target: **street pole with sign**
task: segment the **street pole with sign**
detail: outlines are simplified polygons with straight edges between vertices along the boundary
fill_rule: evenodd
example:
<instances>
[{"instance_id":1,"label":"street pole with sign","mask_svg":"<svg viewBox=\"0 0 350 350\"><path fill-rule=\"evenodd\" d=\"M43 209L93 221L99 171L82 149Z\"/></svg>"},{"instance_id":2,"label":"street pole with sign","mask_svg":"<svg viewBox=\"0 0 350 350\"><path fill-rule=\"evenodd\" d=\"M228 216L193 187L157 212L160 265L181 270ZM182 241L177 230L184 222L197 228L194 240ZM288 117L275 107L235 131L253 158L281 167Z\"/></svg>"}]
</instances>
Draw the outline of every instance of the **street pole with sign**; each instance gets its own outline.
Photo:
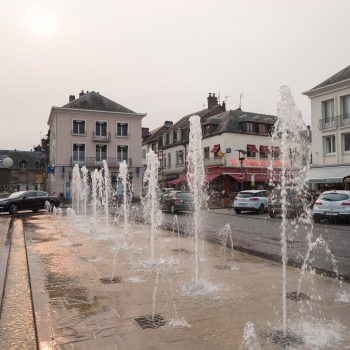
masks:
<instances>
[{"instance_id":1,"label":"street pole with sign","mask_svg":"<svg viewBox=\"0 0 350 350\"><path fill-rule=\"evenodd\" d=\"M241 182L241 191L243 191L245 187L245 172L243 166L243 162L245 158L244 156L247 152L246 151L241 149L238 149L234 151L237 151L239 154L239 159L241 167L241 174L239 176L238 181Z\"/></svg>"}]
</instances>

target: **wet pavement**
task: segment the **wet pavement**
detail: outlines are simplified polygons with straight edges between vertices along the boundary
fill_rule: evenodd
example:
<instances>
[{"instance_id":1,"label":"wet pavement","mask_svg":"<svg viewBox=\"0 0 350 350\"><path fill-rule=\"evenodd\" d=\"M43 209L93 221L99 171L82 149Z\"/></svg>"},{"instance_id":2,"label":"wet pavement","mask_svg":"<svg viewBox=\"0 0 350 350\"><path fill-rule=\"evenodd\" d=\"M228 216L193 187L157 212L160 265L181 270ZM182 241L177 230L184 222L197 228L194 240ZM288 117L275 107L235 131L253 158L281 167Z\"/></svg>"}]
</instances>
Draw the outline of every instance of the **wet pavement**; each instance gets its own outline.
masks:
<instances>
[{"instance_id":1,"label":"wet pavement","mask_svg":"<svg viewBox=\"0 0 350 350\"><path fill-rule=\"evenodd\" d=\"M40 349L116 349L120 350L181 349L239 349L243 339L243 331L248 321L253 322L261 349L278 349L270 340L269 334L281 327L281 264L236 251L226 250L219 245L201 241L200 278L197 288L193 282L193 242L190 236L179 237L171 232L160 231L155 243L156 262L151 262L147 226L133 224L130 228L130 240L127 249L124 243L122 226L116 224L108 231L100 221L96 226L90 219L59 217L40 215L25 220L26 241ZM306 273L300 290L311 298L297 302L287 299L288 328L303 337L303 344L297 349L350 349L350 285L322 276ZM164 319L164 326L154 329L143 329L136 321L139 317L152 315L152 310ZM300 270L288 267L287 291L293 291L297 289ZM114 277L118 277L120 283L105 283L111 279L114 256L116 260Z\"/></svg>"},{"instance_id":2,"label":"wet pavement","mask_svg":"<svg viewBox=\"0 0 350 350\"><path fill-rule=\"evenodd\" d=\"M0 339L1 349L17 349L21 350L26 349L37 349L35 330L35 323L34 323L28 272L22 220L18 219L14 221L13 227L11 247L3 300L0 321Z\"/></svg>"}]
</instances>

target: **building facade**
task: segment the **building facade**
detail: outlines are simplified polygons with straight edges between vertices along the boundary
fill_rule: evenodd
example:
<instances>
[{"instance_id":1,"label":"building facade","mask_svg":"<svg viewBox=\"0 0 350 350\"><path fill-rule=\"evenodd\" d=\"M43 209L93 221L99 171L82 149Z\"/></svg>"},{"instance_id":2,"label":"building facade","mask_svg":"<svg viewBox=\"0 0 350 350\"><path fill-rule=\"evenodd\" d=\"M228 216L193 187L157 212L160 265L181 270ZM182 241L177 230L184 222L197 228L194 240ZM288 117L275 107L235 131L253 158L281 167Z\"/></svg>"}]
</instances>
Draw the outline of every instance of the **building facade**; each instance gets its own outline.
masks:
<instances>
[{"instance_id":1,"label":"building facade","mask_svg":"<svg viewBox=\"0 0 350 350\"><path fill-rule=\"evenodd\" d=\"M5 194L25 190L45 190L45 162L43 153L39 151L37 151L0 150L0 193ZM3 163L4 158L11 158L13 162L12 166L7 168Z\"/></svg>"},{"instance_id":2,"label":"building facade","mask_svg":"<svg viewBox=\"0 0 350 350\"><path fill-rule=\"evenodd\" d=\"M142 118L147 114L143 113L137 113L109 99L94 91L85 93L82 91L77 99L72 94L69 98L69 103L61 107L52 107L48 121L49 129L49 150L48 185L51 191L67 198L71 198L71 190L72 172L74 165L85 166L90 170L102 167L102 161L106 159L113 182L118 176L120 163L126 161L129 167L129 173L133 186L135 196L140 196L141 192L142 176L141 148L142 142Z\"/></svg>"},{"instance_id":3,"label":"building facade","mask_svg":"<svg viewBox=\"0 0 350 350\"><path fill-rule=\"evenodd\" d=\"M311 119L312 141L312 167L308 175L308 182L316 189L343 188L348 185L348 178L350 175L350 65L303 94L309 97L311 102Z\"/></svg>"}]
</instances>

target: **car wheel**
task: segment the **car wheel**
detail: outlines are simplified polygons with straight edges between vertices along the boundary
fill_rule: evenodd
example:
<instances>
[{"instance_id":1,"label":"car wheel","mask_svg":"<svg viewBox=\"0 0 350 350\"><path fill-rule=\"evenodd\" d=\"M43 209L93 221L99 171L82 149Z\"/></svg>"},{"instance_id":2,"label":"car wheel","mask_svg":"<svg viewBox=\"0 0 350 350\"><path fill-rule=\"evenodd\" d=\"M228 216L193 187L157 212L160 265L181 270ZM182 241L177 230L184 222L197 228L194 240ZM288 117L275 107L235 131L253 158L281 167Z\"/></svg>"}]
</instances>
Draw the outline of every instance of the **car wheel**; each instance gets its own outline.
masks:
<instances>
[{"instance_id":1,"label":"car wheel","mask_svg":"<svg viewBox=\"0 0 350 350\"><path fill-rule=\"evenodd\" d=\"M258 211L260 215L264 214L265 210L265 208L263 204L261 204Z\"/></svg>"},{"instance_id":2,"label":"car wheel","mask_svg":"<svg viewBox=\"0 0 350 350\"><path fill-rule=\"evenodd\" d=\"M16 204L11 204L9 208L9 211L11 215L16 215L18 211L18 205Z\"/></svg>"},{"instance_id":3,"label":"car wheel","mask_svg":"<svg viewBox=\"0 0 350 350\"><path fill-rule=\"evenodd\" d=\"M234 209L234 210L236 214L240 214L241 212L241 210L239 209Z\"/></svg>"},{"instance_id":4,"label":"car wheel","mask_svg":"<svg viewBox=\"0 0 350 350\"><path fill-rule=\"evenodd\" d=\"M173 205L171 205L170 210L171 214L175 214L176 210L175 211L175 206Z\"/></svg>"}]
</instances>

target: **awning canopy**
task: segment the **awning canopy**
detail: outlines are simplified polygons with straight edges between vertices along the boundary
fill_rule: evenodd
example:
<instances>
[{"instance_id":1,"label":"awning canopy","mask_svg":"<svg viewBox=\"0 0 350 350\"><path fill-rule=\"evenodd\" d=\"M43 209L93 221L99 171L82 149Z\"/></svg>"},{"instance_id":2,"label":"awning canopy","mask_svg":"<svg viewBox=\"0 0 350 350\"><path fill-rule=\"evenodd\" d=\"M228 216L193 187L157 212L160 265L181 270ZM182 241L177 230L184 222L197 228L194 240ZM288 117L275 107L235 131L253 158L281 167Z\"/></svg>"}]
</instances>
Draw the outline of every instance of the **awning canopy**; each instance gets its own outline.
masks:
<instances>
[{"instance_id":1,"label":"awning canopy","mask_svg":"<svg viewBox=\"0 0 350 350\"><path fill-rule=\"evenodd\" d=\"M278 155L280 154L280 148L276 146L274 147L272 147L272 153Z\"/></svg>"},{"instance_id":2,"label":"awning canopy","mask_svg":"<svg viewBox=\"0 0 350 350\"><path fill-rule=\"evenodd\" d=\"M224 174L227 175L233 178L237 181L239 181L239 177L243 174L237 173L228 173Z\"/></svg>"},{"instance_id":3,"label":"awning canopy","mask_svg":"<svg viewBox=\"0 0 350 350\"><path fill-rule=\"evenodd\" d=\"M350 166L338 166L334 167L329 167L311 168L307 173L306 177L306 181L309 183L342 183L345 177L346 177L350 176Z\"/></svg>"},{"instance_id":4,"label":"awning canopy","mask_svg":"<svg viewBox=\"0 0 350 350\"><path fill-rule=\"evenodd\" d=\"M210 182L217 178L221 176L221 174L207 174L205 180L206 182Z\"/></svg>"},{"instance_id":5,"label":"awning canopy","mask_svg":"<svg viewBox=\"0 0 350 350\"><path fill-rule=\"evenodd\" d=\"M269 146L261 145L260 145L259 149L260 147L260 152L263 153L271 153L271 152L268 147Z\"/></svg>"},{"instance_id":6,"label":"awning canopy","mask_svg":"<svg viewBox=\"0 0 350 350\"><path fill-rule=\"evenodd\" d=\"M217 153L220 149L220 144L215 144L217 145L214 145L211 151L213 153Z\"/></svg>"},{"instance_id":7,"label":"awning canopy","mask_svg":"<svg viewBox=\"0 0 350 350\"><path fill-rule=\"evenodd\" d=\"M187 177L186 175L182 175L178 178L167 182L169 184L171 184L175 185L180 183L187 182Z\"/></svg>"},{"instance_id":8,"label":"awning canopy","mask_svg":"<svg viewBox=\"0 0 350 350\"><path fill-rule=\"evenodd\" d=\"M252 152L257 153L258 151L255 145L248 144L247 147L248 151Z\"/></svg>"}]
</instances>

